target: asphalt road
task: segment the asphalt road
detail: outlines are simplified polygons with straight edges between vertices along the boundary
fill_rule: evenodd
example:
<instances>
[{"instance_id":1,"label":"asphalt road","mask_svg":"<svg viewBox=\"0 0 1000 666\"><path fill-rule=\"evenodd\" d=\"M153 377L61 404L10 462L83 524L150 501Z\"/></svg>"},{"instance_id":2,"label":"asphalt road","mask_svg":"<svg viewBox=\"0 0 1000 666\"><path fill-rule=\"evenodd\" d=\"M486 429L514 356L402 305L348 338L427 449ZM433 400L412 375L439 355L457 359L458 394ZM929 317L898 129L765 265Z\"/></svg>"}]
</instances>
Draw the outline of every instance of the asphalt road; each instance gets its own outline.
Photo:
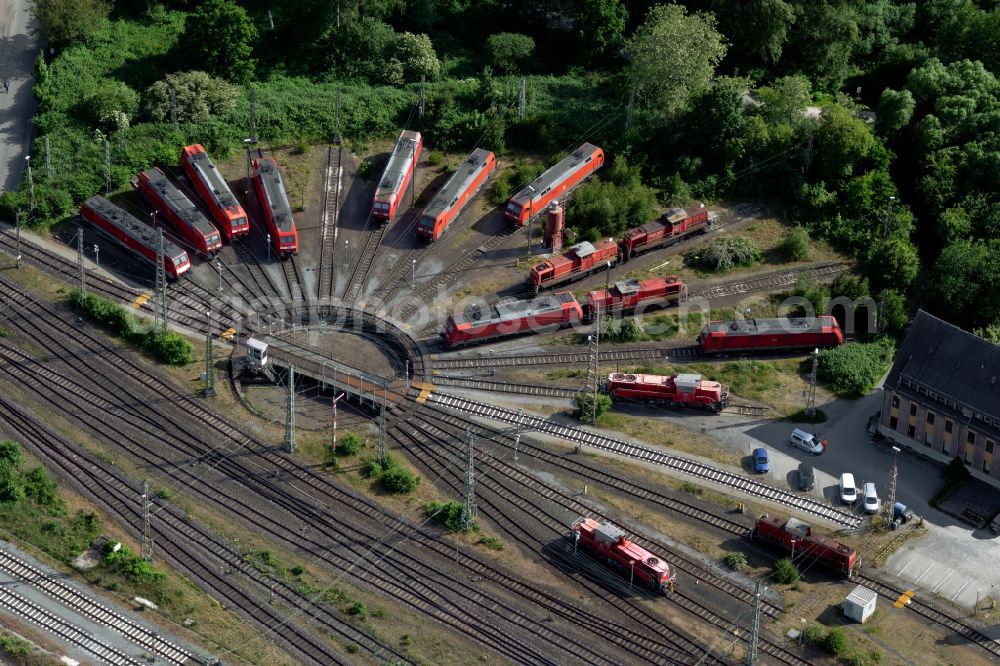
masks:
<instances>
[{"instance_id":1,"label":"asphalt road","mask_svg":"<svg viewBox=\"0 0 1000 666\"><path fill-rule=\"evenodd\" d=\"M31 120L35 111L35 102L32 91L33 80L32 76L33 62L40 49L40 39L29 34L29 30L35 23L27 10L28 0L0 0L0 193L17 189L22 181L25 169L25 158L29 153L32 134ZM7 85L7 91L3 85L5 81Z\"/></svg>"}]
</instances>

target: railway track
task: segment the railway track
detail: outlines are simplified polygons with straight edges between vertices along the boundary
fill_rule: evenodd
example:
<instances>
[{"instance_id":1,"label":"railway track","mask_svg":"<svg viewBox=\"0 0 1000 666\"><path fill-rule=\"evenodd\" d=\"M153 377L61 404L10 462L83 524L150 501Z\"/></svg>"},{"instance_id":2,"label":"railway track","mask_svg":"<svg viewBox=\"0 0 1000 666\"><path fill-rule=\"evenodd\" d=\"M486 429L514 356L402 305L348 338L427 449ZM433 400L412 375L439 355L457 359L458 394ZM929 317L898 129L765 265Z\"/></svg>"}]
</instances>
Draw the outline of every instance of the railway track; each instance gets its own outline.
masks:
<instances>
[{"instance_id":1,"label":"railway track","mask_svg":"<svg viewBox=\"0 0 1000 666\"><path fill-rule=\"evenodd\" d=\"M389 226L389 221L374 228L368 236L364 247L344 289L343 302L352 305L357 301L366 280L373 266L375 257ZM366 229L369 224L379 224L374 221L374 217L370 213L366 222Z\"/></svg>"},{"instance_id":2,"label":"railway track","mask_svg":"<svg viewBox=\"0 0 1000 666\"><path fill-rule=\"evenodd\" d=\"M472 414L511 424L520 423L525 427L583 445L676 470L703 480L722 485L736 491L781 504L800 512L824 519L846 529L857 529L861 522L861 518L832 507L827 504L774 487L744 476L636 444L579 428L557 423L511 410L440 393L431 393L427 399L465 414Z\"/></svg>"},{"instance_id":3,"label":"railway track","mask_svg":"<svg viewBox=\"0 0 1000 666\"><path fill-rule=\"evenodd\" d=\"M339 221L341 182L342 184L342 143L338 140L336 146L331 145L328 150L328 158L325 176L323 211L321 223L321 239L317 291L321 299L332 298L336 273L335 264L337 229Z\"/></svg>"},{"instance_id":4,"label":"railway track","mask_svg":"<svg viewBox=\"0 0 1000 666\"><path fill-rule=\"evenodd\" d=\"M799 278L805 275L817 279L824 278L844 272L850 268L850 264L839 262L835 262L817 266L801 268L778 273L772 273L749 279L729 282L688 294L686 300L703 299L711 300L734 295L763 291L794 285Z\"/></svg>"},{"instance_id":5,"label":"railway track","mask_svg":"<svg viewBox=\"0 0 1000 666\"><path fill-rule=\"evenodd\" d=\"M296 302L303 303L309 301L305 286L301 280L301 275L295 257L288 257L287 259L278 261L281 267L290 298L290 302Z\"/></svg>"},{"instance_id":6,"label":"railway track","mask_svg":"<svg viewBox=\"0 0 1000 666\"><path fill-rule=\"evenodd\" d=\"M541 397L574 398L579 394L580 388L575 389L552 386L528 384L522 384L467 377L459 377L434 374L431 381L436 385L466 388L474 390L508 393Z\"/></svg>"},{"instance_id":7,"label":"railway track","mask_svg":"<svg viewBox=\"0 0 1000 666\"><path fill-rule=\"evenodd\" d=\"M431 356L435 369L452 369L530 367L541 365L587 365L590 361L590 352L564 352L544 354L511 355L505 356L484 355L457 358L451 357L442 358L437 354ZM685 359L700 357L700 351L696 344L684 346L651 348L628 348L603 351L599 353L599 363L606 364L626 361Z\"/></svg>"}]
</instances>

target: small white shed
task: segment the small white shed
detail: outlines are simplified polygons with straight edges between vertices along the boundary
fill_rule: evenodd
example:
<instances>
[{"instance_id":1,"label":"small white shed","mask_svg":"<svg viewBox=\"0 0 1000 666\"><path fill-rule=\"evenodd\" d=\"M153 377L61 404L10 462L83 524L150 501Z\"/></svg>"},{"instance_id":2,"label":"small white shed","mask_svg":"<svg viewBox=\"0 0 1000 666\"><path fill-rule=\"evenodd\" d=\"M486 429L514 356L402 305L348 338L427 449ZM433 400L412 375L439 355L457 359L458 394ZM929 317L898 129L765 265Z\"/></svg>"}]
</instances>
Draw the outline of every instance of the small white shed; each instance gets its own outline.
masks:
<instances>
[{"instance_id":1,"label":"small white shed","mask_svg":"<svg viewBox=\"0 0 1000 666\"><path fill-rule=\"evenodd\" d=\"M877 593L859 584L848 596L842 604L843 611L846 616L860 623L866 622L875 610L877 597Z\"/></svg>"}]
</instances>

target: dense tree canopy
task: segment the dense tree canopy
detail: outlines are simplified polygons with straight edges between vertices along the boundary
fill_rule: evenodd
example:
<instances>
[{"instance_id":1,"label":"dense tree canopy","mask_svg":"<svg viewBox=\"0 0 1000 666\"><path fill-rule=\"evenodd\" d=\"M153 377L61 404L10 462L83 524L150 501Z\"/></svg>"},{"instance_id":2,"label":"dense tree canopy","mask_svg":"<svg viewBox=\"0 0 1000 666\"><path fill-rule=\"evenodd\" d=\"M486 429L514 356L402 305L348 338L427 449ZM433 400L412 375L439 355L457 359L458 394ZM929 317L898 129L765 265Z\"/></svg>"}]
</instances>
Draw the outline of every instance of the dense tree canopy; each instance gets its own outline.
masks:
<instances>
[{"instance_id":1,"label":"dense tree canopy","mask_svg":"<svg viewBox=\"0 0 1000 666\"><path fill-rule=\"evenodd\" d=\"M108 0L30 0L30 10L37 20L41 31L48 43L54 46L64 46L82 39L95 31L108 16L114 4Z\"/></svg>"},{"instance_id":2,"label":"dense tree canopy","mask_svg":"<svg viewBox=\"0 0 1000 666\"><path fill-rule=\"evenodd\" d=\"M244 10L231 0L206 0L198 4L197 10L187 21L184 41L193 67L203 68L210 73L236 83L247 83L253 78L256 62L252 55L258 35L257 29Z\"/></svg>"}]
</instances>

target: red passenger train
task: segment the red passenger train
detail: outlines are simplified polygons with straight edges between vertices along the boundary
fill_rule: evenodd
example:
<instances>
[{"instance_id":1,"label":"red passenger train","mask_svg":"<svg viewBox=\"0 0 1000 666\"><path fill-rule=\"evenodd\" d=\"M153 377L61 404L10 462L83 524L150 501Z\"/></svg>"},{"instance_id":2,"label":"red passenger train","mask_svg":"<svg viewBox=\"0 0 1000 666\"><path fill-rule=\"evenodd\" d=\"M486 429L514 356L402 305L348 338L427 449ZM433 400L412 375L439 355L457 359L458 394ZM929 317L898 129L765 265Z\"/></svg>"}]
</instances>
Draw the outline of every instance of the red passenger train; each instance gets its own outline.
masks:
<instances>
[{"instance_id":1,"label":"red passenger train","mask_svg":"<svg viewBox=\"0 0 1000 666\"><path fill-rule=\"evenodd\" d=\"M546 260L534 266L530 271L527 282L533 287L535 292L581 279L594 272L609 268L617 262L618 247L613 239L605 239L592 243L585 241L570 247L566 253Z\"/></svg>"},{"instance_id":2,"label":"red passenger train","mask_svg":"<svg viewBox=\"0 0 1000 666\"><path fill-rule=\"evenodd\" d=\"M584 143L565 158L546 171L528 185L511 197L506 207L505 214L506 219L513 222L518 226L523 226L535 215L544 211L548 205L562 194L571 190L604 164L605 155L602 149L589 143Z\"/></svg>"},{"instance_id":3,"label":"red passenger train","mask_svg":"<svg viewBox=\"0 0 1000 666\"><path fill-rule=\"evenodd\" d=\"M475 149L456 171L424 210L418 222L417 235L429 241L438 240L445 230L459 214L467 202L483 184L496 166L496 159L493 153L484 149Z\"/></svg>"},{"instance_id":4,"label":"red passenger train","mask_svg":"<svg viewBox=\"0 0 1000 666\"><path fill-rule=\"evenodd\" d=\"M672 573L667 563L644 548L628 539L624 530L607 523L601 523L590 518L580 518L573 523L571 535L575 542L583 549L630 578L630 581L644 585L657 592L664 594L671 589L676 575Z\"/></svg>"},{"instance_id":5,"label":"red passenger train","mask_svg":"<svg viewBox=\"0 0 1000 666\"><path fill-rule=\"evenodd\" d=\"M80 214L87 221L148 261L156 264L158 250L157 235L154 229L131 215L101 196L95 196L86 200L80 207ZM173 243L164 239L164 267L166 275L172 279L177 279L191 267L187 253Z\"/></svg>"},{"instance_id":6,"label":"red passenger train","mask_svg":"<svg viewBox=\"0 0 1000 666\"><path fill-rule=\"evenodd\" d=\"M705 232L709 229L711 222L708 210L702 206L694 208L677 208L664 212L658 219L627 231L621 243L622 260L626 261L636 255L647 250L679 242L696 234Z\"/></svg>"},{"instance_id":7,"label":"red passenger train","mask_svg":"<svg viewBox=\"0 0 1000 666\"><path fill-rule=\"evenodd\" d=\"M719 382L704 380L697 374L682 374L666 376L639 374L613 373L608 376L605 390L612 400L620 399L663 404L673 407L693 407L718 412L728 404L729 394Z\"/></svg>"},{"instance_id":8,"label":"red passenger train","mask_svg":"<svg viewBox=\"0 0 1000 666\"><path fill-rule=\"evenodd\" d=\"M586 321L593 321L599 308L602 315L619 316L631 313L640 307L675 305L683 298L686 291L686 285L674 275L664 278L652 278L641 281L631 279L617 282L609 289L590 291L584 307Z\"/></svg>"},{"instance_id":9,"label":"red passenger train","mask_svg":"<svg viewBox=\"0 0 1000 666\"><path fill-rule=\"evenodd\" d=\"M465 313L449 317L441 335L445 344L450 347L542 330L552 330L578 322L583 316L582 308L570 292L561 292L533 299L486 306L474 306L466 309Z\"/></svg>"},{"instance_id":10,"label":"red passenger train","mask_svg":"<svg viewBox=\"0 0 1000 666\"><path fill-rule=\"evenodd\" d=\"M205 203L223 235L230 241L249 234L248 216L233 194L224 178L199 143L183 148L181 156L181 165Z\"/></svg>"},{"instance_id":11,"label":"red passenger train","mask_svg":"<svg viewBox=\"0 0 1000 666\"><path fill-rule=\"evenodd\" d=\"M422 138L419 132L403 130L398 139L381 177L373 199L372 214L375 218L389 221L394 217L412 176L422 148Z\"/></svg>"},{"instance_id":12,"label":"red passenger train","mask_svg":"<svg viewBox=\"0 0 1000 666\"><path fill-rule=\"evenodd\" d=\"M818 317L738 320L732 321L712 321L705 326L697 339L704 354L779 349L834 347L843 343L843 335L837 320L831 316Z\"/></svg>"},{"instance_id":13,"label":"red passenger train","mask_svg":"<svg viewBox=\"0 0 1000 666\"><path fill-rule=\"evenodd\" d=\"M253 181L258 200L264 213L265 221L274 251L280 257L284 258L298 254L298 237L286 191L277 165L272 158L262 157L253 161Z\"/></svg>"},{"instance_id":14,"label":"red passenger train","mask_svg":"<svg viewBox=\"0 0 1000 666\"><path fill-rule=\"evenodd\" d=\"M177 232L204 257L211 258L222 248L221 235L200 210L180 189L175 186L159 168L154 168L141 173L133 182L151 205L162 214Z\"/></svg>"},{"instance_id":15,"label":"red passenger train","mask_svg":"<svg viewBox=\"0 0 1000 666\"><path fill-rule=\"evenodd\" d=\"M764 513L757 521L752 534L754 540L772 543L792 552L794 556L808 556L810 561L815 560L849 578L853 577L861 566L861 557L856 550L834 539L813 534L811 526L793 517L785 521Z\"/></svg>"}]
</instances>

